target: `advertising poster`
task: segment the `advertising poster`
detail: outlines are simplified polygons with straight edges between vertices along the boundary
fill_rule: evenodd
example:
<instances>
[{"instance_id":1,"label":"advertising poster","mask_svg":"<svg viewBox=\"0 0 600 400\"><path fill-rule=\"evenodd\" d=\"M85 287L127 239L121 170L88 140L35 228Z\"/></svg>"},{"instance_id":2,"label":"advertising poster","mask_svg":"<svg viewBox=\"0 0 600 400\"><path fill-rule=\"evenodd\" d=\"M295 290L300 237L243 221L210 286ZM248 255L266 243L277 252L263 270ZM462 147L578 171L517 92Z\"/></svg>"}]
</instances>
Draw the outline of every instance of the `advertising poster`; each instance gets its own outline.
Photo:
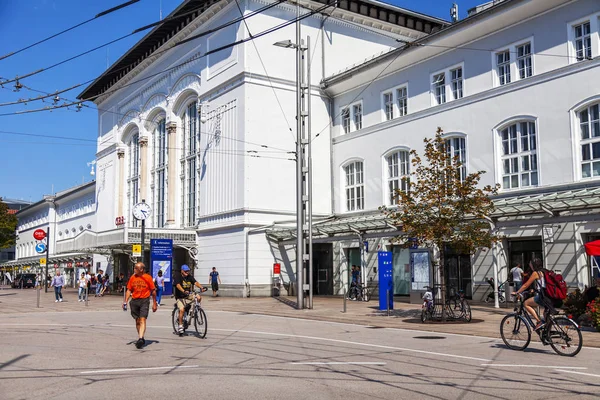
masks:
<instances>
[{"instance_id":1,"label":"advertising poster","mask_svg":"<svg viewBox=\"0 0 600 400\"><path fill-rule=\"evenodd\" d=\"M165 282L165 288L163 295L172 295L172 266L173 244L172 239L151 239L150 257L151 259L151 274L154 280L157 276L159 270L162 271Z\"/></svg>"}]
</instances>

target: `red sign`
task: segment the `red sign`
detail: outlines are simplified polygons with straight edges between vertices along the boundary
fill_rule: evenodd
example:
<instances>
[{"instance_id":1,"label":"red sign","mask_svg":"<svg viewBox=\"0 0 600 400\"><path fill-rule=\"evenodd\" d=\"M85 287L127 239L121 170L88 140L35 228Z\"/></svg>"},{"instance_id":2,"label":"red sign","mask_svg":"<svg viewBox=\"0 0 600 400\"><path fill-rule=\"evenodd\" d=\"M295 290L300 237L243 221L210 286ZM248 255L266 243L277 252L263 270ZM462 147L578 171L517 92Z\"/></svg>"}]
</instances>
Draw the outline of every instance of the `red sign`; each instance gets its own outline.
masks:
<instances>
[{"instance_id":1,"label":"red sign","mask_svg":"<svg viewBox=\"0 0 600 400\"><path fill-rule=\"evenodd\" d=\"M46 238L46 233L45 231L41 229L38 229L34 231L33 235L34 239L38 240L39 241L44 240L42 239Z\"/></svg>"},{"instance_id":2,"label":"red sign","mask_svg":"<svg viewBox=\"0 0 600 400\"><path fill-rule=\"evenodd\" d=\"M279 263L274 263L273 266L273 274L276 275L280 274L281 272L281 267Z\"/></svg>"},{"instance_id":3,"label":"red sign","mask_svg":"<svg viewBox=\"0 0 600 400\"><path fill-rule=\"evenodd\" d=\"M116 225L119 226L124 225L125 223L125 217L121 216L120 217L116 217L115 222Z\"/></svg>"}]
</instances>

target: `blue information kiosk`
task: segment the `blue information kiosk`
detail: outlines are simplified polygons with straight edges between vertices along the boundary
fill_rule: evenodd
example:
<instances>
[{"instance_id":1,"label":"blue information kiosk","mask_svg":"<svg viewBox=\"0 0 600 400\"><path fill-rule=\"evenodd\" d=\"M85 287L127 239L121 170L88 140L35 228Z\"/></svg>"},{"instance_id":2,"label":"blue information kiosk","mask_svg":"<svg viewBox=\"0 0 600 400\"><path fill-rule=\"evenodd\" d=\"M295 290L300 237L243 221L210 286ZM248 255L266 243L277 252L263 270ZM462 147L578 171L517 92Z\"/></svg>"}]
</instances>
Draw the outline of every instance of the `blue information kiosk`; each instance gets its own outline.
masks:
<instances>
[{"instance_id":1,"label":"blue information kiosk","mask_svg":"<svg viewBox=\"0 0 600 400\"><path fill-rule=\"evenodd\" d=\"M393 296L394 294L393 277L392 252L384 251L379 251L378 254L379 282L379 310L387 310L389 305L389 309L393 310Z\"/></svg>"},{"instance_id":2,"label":"blue information kiosk","mask_svg":"<svg viewBox=\"0 0 600 400\"><path fill-rule=\"evenodd\" d=\"M159 270L161 270L165 279L165 288L163 295L172 295L172 267L173 241L170 239L151 239L150 259L152 268L151 270L153 279L156 279Z\"/></svg>"}]
</instances>

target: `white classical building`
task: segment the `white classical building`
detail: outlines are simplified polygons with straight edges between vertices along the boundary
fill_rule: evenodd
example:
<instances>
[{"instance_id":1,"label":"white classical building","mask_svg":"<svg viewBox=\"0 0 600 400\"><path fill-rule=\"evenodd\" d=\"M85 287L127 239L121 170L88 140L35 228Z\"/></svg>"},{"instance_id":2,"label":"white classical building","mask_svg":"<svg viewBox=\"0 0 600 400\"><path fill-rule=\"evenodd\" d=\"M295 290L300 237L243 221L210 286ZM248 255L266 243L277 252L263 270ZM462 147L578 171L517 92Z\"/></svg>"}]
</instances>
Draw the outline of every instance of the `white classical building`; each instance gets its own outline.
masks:
<instances>
[{"instance_id":1,"label":"white classical building","mask_svg":"<svg viewBox=\"0 0 600 400\"><path fill-rule=\"evenodd\" d=\"M1 265L3 269L19 272L38 272L41 258L46 258L46 252L39 253L35 247L42 242L35 239L33 233L39 229L47 232L49 227L49 235L42 243L49 245L49 257L47 261L49 273L52 277L58 268L67 278L67 284L71 286L75 285L74 275L78 269L86 269L93 273L102 267L107 272L107 259L99 254L94 254L90 249L83 246L73 250L63 251L64 243L73 241L86 236L95 230L97 221L96 217L95 182L92 181L48 196L22 209L16 213L18 219L17 232L17 239L15 249L15 260Z\"/></svg>"},{"instance_id":2,"label":"white classical building","mask_svg":"<svg viewBox=\"0 0 600 400\"><path fill-rule=\"evenodd\" d=\"M186 0L78 96L81 100L94 100L99 109L96 195L97 223L94 229L63 243L61 252L90 247L111 251L117 273L129 271L131 260L131 245L140 242L140 225L132 216L132 206L143 200L152 206L152 214L147 223L146 238L171 238L174 243L174 273L184 263L195 265L195 275L205 282L212 267L218 267L223 283L223 291L232 295L269 295L273 264L280 256L261 228L295 218L295 54L293 50L273 46L274 42L296 38L294 23L260 37L263 32L295 19L296 5L281 1ZM420 39L447 26L445 21L371 0L333 2L300 0L303 38L311 37L312 80L313 84L312 125L321 132L319 142L313 147L314 193L313 209L315 216L329 216L333 212L331 155L332 147L330 122L332 101L316 84L326 77L397 47L401 43ZM284 280L295 281L293 259L283 267Z\"/></svg>"},{"instance_id":3,"label":"white classical building","mask_svg":"<svg viewBox=\"0 0 600 400\"><path fill-rule=\"evenodd\" d=\"M497 264L502 280L506 279L507 270L519 263L526 267L533 258L542 258L546 267L562 272L571 288L587 286L598 272L585 254L583 243L600 238L600 3L596 0L507 0L491 2L470 12L469 17L407 45L325 78L321 83L324 93L334 99L331 114L334 126L331 135L314 139L314 146L331 145L330 191L335 217L314 227L316 257L315 275L322 283L322 293L340 293L347 282L349 265L363 265L366 278L377 280L377 249L393 251L394 294L405 295L422 288L415 280L414 254L423 249L408 249L390 244L389 238L400 234L378 211L379 206L393 206L390 194L395 189L403 189L400 179L410 173L410 149L423 154L423 137L433 137L438 126L444 130L449 150L465 162L465 172L486 171L481 184L501 184L500 194L494 199L498 209L492 218L503 239L494 249L478 251L475 255L452 254L447 261L446 269L450 284L478 300L489 287L483 279L493 276L493 266ZM281 225L269 230L268 235L284 255L286 247L294 243L293 230Z\"/></svg>"}]
</instances>

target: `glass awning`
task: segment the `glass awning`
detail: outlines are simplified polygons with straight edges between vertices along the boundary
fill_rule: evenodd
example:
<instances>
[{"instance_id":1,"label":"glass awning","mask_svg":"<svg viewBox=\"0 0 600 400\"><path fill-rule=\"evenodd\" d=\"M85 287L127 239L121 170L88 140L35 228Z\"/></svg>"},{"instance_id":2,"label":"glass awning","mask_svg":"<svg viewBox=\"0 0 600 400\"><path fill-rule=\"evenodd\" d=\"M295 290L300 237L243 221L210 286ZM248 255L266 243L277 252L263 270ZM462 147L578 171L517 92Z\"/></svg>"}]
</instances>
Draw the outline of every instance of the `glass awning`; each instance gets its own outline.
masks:
<instances>
[{"instance_id":1,"label":"glass awning","mask_svg":"<svg viewBox=\"0 0 600 400\"><path fill-rule=\"evenodd\" d=\"M600 207L600 187L587 187L542 193L534 193L508 197L495 197L494 202L496 209L489 217L496 218L508 218L518 216L548 214L552 216L557 216L562 212L569 211L588 210ZM313 238L332 237L356 233L391 232L398 232L400 228L396 226L381 212L375 212L351 216L339 215L315 222L312 228ZM275 224L266 230L266 234L272 241L288 241L296 238L296 230L295 225Z\"/></svg>"}]
</instances>

